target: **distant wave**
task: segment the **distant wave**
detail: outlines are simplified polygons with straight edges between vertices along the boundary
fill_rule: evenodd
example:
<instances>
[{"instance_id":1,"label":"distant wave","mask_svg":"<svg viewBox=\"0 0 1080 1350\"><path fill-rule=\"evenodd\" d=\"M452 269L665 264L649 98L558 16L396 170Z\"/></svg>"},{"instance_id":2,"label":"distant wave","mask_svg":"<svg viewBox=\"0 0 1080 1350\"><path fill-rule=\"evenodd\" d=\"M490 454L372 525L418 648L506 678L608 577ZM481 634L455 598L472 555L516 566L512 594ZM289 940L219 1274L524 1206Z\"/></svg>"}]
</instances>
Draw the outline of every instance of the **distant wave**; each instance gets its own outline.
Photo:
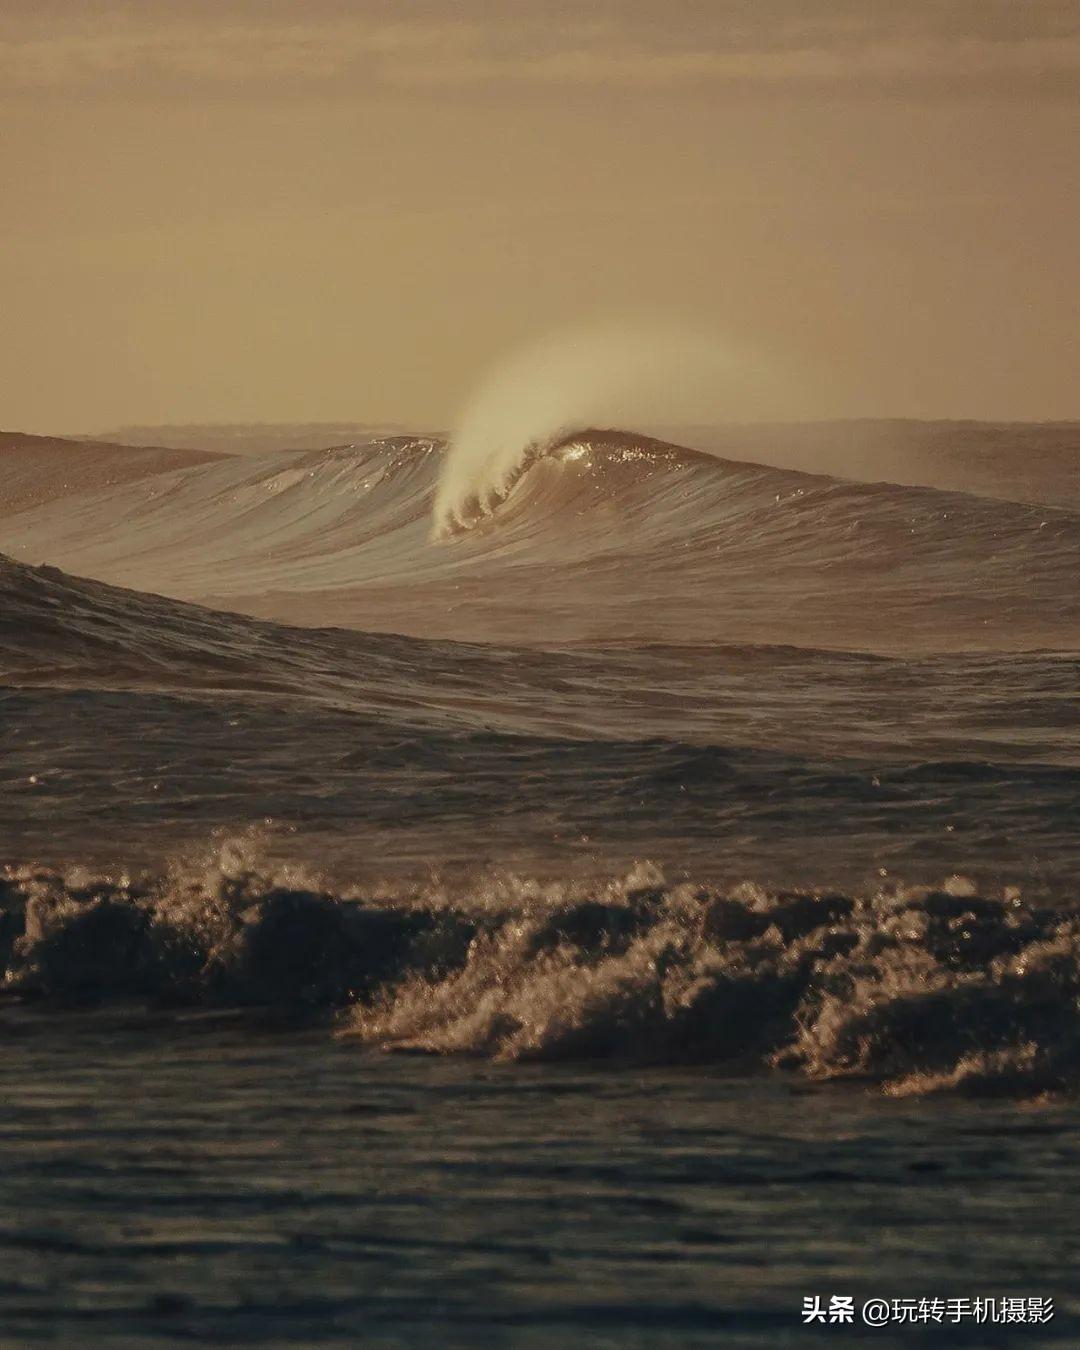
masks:
<instances>
[{"instance_id":1,"label":"distant wave","mask_svg":"<svg viewBox=\"0 0 1080 1350\"><path fill-rule=\"evenodd\" d=\"M97 441L79 441L13 433L0 433L0 517L91 492L105 492L139 480L220 459L219 455L200 449L130 446Z\"/></svg>"},{"instance_id":2,"label":"distant wave","mask_svg":"<svg viewBox=\"0 0 1080 1350\"><path fill-rule=\"evenodd\" d=\"M1080 1088L1080 920L1075 912L983 896L961 877L936 890L911 889L860 895L767 892L749 885L727 893L693 884L670 885L651 867L605 883L542 887L513 877L495 878L465 901L451 902L434 887L380 902L336 895L294 872L266 872L241 845L228 845L219 855L138 880L14 867L0 877L0 962L9 995L84 1005L136 998L170 1006L244 1006L289 1022L332 1016L349 1036L383 1049L480 1055L513 1060L606 1060L615 1065L697 1063L742 1071L786 1069L814 1079L857 1079L896 1095L933 1091L1027 1094Z\"/></svg>"},{"instance_id":3,"label":"distant wave","mask_svg":"<svg viewBox=\"0 0 1080 1350\"><path fill-rule=\"evenodd\" d=\"M632 433L585 429L520 454L506 477L469 497L450 536L435 543L428 537L447 448L431 438L395 437L327 450L220 458L67 492L61 464L49 501L10 513L0 521L0 548L25 561L45 561L105 581L289 622L506 644L627 643L752 643L890 651L1080 649L1079 513L917 487L861 483L710 456Z\"/></svg>"}]
</instances>

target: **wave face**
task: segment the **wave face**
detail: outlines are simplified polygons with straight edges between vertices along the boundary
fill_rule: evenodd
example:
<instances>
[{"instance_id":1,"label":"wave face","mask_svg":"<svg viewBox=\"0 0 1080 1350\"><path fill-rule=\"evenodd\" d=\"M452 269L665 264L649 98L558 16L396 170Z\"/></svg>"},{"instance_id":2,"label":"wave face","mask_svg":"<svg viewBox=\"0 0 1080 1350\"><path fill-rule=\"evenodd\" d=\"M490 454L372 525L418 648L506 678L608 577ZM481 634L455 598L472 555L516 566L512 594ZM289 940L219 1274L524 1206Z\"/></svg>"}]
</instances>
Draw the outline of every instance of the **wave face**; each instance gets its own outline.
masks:
<instances>
[{"instance_id":1,"label":"wave face","mask_svg":"<svg viewBox=\"0 0 1080 1350\"><path fill-rule=\"evenodd\" d=\"M62 1000L129 998L240 1004L341 1017L364 1044L515 1059L597 1056L792 1068L813 1077L864 1075L898 1093L933 1088L1049 1090L1076 1082L1076 877L1080 871L1080 512L1009 488L1021 476L994 429L995 495L852 480L708 453L626 432L584 429L455 474L453 528L431 530L449 452L436 437L390 436L329 448L232 455L0 439L11 472L0 487L0 946L12 993Z\"/></svg>"},{"instance_id":2,"label":"wave face","mask_svg":"<svg viewBox=\"0 0 1080 1350\"><path fill-rule=\"evenodd\" d=\"M428 537L446 448L435 440L396 437L324 451L221 458L178 470L170 467L101 489L69 493L61 475L53 498L8 516L0 529L0 547L21 561L45 561L85 576L280 620L519 645L574 643L775 643L875 651L1003 650L1080 648L1080 513L1073 510L977 497L930 488L862 483L730 460L623 433L586 432L533 452L466 489L451 538Z\"/></svg>"}]
</instances>

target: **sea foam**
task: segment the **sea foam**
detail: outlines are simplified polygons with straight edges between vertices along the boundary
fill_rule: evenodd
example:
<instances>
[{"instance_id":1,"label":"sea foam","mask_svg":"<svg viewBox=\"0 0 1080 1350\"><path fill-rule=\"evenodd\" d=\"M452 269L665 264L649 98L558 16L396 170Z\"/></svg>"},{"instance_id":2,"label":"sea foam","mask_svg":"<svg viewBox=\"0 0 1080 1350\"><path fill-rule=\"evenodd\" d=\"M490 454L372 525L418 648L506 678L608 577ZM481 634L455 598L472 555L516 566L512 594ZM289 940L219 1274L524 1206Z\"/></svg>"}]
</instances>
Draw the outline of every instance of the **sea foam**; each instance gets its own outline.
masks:
<instances>
[{"instance_id":1,"label":"sea foam","mask_svg":"<svg viewBox=\"0 0 1080 1350\"><path fill-rule=\"evenodd\" d=\"M136 1000L173 1006L245 1007L290 1022L320 1019L368 1047L424 1053L481 1055L504 1060L588 1060L620 1065L696 1063L741 1073L786 1070L815 1080L856 1079L895 1095L936 1090L1034 1094L1080 1088L1080 916L1073 910L1026 905L1016 894L988 898L957 877L937 888L897 889L861 895L772 892L750 885L724 891L688 883L670 884L649 864L605 882L537 883L505 874L457 894L422 886L379 899L327 891L301 873L264 867L245 845L231 844L213 858L141 879L9 867L0 886L0 948L9 996L80 1005Z\"/></svg>"}]
</instances>

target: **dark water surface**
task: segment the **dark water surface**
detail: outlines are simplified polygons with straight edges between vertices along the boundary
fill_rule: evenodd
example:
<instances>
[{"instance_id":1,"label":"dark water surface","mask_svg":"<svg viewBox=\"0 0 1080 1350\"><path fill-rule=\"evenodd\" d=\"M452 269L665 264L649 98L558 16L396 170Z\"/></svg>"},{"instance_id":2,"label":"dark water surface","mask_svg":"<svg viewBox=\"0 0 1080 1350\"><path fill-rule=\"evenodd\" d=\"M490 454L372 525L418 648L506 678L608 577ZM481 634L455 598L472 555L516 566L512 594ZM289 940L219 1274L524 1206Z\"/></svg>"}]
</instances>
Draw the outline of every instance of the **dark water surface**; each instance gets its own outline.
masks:
<instances>
[{"instance_id":1,"label":"dark water surface","mask_svg":"<svg viewBox=\"0 0 1080 1350\"><path fill-rule=\"evenodd\" d=\"M264 1031L207 1018L167 1022L137 1013L49 1014L9 1009L2 1017L0 1148L0 1341L21 1344L499 1345L666 1346L823 1343L833 1336L879 1344L1075 1344L1080 1331L1076 1278L1080 1116L1073 1105L1034 1107L938 1101L933 1108L872 1098L862 1088L807 1088L789 1080L719 1076L708 1071L512 1065L371 1055L320 1033ZM879 1297L1055 1296L1057 1316L1046 1326L803 1329L802 1298L811 1293Z\"/></svg>"}]
</instances>

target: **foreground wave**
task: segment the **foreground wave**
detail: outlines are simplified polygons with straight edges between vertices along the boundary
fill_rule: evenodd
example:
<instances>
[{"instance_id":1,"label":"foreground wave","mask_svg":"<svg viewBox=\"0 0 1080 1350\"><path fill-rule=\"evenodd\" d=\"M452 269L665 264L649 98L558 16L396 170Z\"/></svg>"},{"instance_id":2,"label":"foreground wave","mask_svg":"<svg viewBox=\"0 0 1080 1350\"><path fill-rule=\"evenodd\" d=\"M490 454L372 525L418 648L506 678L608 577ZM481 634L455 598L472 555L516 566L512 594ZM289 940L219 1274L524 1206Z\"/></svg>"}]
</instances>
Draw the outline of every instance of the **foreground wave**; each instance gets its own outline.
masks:
<instances>
[{"instance_id":1,"label":"foreground wave","mask_svg":"<svg viewBox=\"0 0 1080 1350\"><path fill-rule=\"evenodd\" d=\"M84 1005L137 999L175 1006L248 1006L290 1021L332 1017L343 1034L382 1049L518 1060L603 1060L618 1064L706 1064L738 1072L783 1068L813 1079L859 1079L895 1095L944 1090L1015 1094L1072 1091L1080 1086L1080 914L1026 904L1016 893L979 897L970 881L954 876L941 888L896 889L860 895L770 892L748 885L726 892L689 883L671 885L650 865L605 883L544 886L507 875L454 899L435 886L377 900L328 892L295 872L266 870L242 845L232 844L215 859L139 879L9 867L0 882L0 952L9 997Z\"/></svg>"}]
</instances>

